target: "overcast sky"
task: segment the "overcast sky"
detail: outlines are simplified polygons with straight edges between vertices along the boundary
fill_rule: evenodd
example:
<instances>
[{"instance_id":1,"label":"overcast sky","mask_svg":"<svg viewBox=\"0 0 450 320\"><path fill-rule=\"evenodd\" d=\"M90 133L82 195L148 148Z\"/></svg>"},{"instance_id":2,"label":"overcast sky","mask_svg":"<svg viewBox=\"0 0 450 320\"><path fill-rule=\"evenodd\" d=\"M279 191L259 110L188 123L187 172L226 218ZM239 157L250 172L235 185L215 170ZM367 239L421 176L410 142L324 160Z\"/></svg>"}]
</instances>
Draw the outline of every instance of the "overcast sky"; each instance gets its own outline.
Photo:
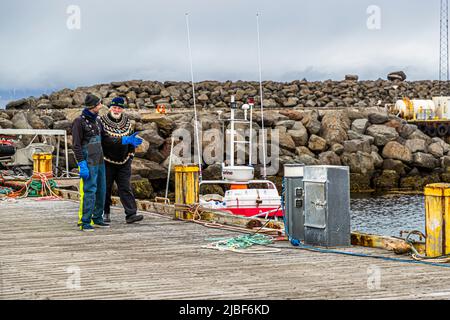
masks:
<instances>
[{"instance_id":1,"label":"overcast sky","mask_svg":"<svg viewBox=\"0 0 450 320\"><path fill-rule=\"evenodd\" d=\"M346 73L358 74L361 79L385 78L389 71L404 70L410 80L438 79L439 45L439 0L185 0L0 0L0 92L4 96L12 90L41 91L133 79L166 80L190 80L185 12L189 12L194 73L195 80L258 80L256 14L260 13L262 69L263 78L278 81L288 81L305 78L311 80L342 79ZM66 11L71 4L80 7L80 29L69 29L66 22L73 16ZM380 29L369 29L366 22L375 16L366 12L371 4L380 7Z\"/></svg>"}]
</instances>

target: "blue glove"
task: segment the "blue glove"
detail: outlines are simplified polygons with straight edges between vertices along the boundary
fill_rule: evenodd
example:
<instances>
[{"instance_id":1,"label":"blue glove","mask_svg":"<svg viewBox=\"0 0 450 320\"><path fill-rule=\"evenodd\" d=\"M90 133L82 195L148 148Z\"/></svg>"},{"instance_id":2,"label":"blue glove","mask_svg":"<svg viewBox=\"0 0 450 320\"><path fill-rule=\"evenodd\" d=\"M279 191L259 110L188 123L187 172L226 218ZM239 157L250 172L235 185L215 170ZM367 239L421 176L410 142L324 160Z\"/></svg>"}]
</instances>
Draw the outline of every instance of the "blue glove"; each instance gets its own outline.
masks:
<instances>
[{"instance_id":1,"label":"blue glove","mask_svg":"<svg viewBox=\"0 0 450 320\"><path fill-rule=\"evenodd\" d=\"M136 132L130 136L126 136L122 137L122 143L123 145L130 144L134 146L135 147L139 146L144 141L140 138L136 137L136 136L138 133Z\"/></svg>"},{"instance_id":2,"label":"blue glove","mask_svg":"<svg viewBox=\"0 0 450 320\"><path fill-rule=\"evenodd\" d=\"M86 160L85 160L78 162L79 170L79 174L82 179L88 179L89 177L89 171Z\"/></svg>"}]
</instances>

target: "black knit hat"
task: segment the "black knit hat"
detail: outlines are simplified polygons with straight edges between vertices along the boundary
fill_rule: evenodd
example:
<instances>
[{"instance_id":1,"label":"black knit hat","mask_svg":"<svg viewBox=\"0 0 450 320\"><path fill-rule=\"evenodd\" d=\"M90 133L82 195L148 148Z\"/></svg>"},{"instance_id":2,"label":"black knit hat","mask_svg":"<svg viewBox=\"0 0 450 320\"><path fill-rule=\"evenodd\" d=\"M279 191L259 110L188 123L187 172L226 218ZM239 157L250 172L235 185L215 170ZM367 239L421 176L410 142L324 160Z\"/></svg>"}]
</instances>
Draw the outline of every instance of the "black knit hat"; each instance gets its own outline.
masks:
<instances>
[{"instance_id":1,"label":"black knit hat","mask_svg":"<svg viewBox=\"0 0 450 320\"><path fill-rule=\"evenodd\" d=\"M115 106L123 108L126 108L126 106L124 98L120 97L115 97L112 101L110 105L110 107Z\"/></svg>"},{"instance_id":2,"label":"black knit hat","mask_svg":"<svg viewBox=\"0 0 450 320\"><path fill-rule=\"evenodd\" d=\"M85 99L85 106L90 109L96 107L101 101L101 99L96 96L92 94L87 94L86 98Z\"/></svg>"}]
</instances>

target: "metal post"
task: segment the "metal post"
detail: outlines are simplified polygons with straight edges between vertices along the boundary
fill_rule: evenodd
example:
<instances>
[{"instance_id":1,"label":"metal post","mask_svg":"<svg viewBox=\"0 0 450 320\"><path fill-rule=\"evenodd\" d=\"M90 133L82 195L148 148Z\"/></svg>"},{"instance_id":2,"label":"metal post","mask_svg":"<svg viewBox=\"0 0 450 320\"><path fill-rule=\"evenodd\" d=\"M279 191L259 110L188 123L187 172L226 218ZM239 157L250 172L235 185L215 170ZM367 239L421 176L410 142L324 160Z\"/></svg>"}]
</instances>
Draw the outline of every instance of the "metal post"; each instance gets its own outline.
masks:
<instances>
[{"instance_id":1,"label":"metal post","mask_svg":"<svg viewBox=\"0 0 450 320\"><path fill-rule=\"evenodd\" d=\"M64 133L65 145L65 154L66 170L66 177L68 178L70 177L69 174L68 155L69 157L68 153L67 138L67 132Z\"/></svg>"},{"instance_id":2,"label":"metal post","mask_svg":"<svg viewBox=\"0 0 450 320\"><path fill-rule=\"evenodd\" d=\"M56 161L55 176L58 177L59 163L60 147L60 135L58 135L57 140L57 146Z\"/></svg>"}]
</instances>

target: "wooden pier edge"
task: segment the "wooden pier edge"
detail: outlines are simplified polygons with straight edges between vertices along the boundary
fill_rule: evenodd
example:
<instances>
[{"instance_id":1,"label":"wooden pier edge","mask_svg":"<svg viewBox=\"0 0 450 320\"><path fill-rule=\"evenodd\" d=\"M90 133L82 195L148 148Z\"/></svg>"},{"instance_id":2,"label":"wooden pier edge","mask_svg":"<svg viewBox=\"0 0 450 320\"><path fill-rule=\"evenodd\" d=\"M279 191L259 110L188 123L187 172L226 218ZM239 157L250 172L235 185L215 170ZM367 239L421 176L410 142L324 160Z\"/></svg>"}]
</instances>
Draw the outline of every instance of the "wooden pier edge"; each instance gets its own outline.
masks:
<instances>
[{"instance_id":1,"label":"wooden pier edge","mask_svg":"<svg viewBox=\"0 0 450 320\"><path fill-rule=\"evenodd\" d=\"M250 230L256 227L264 226L267 228L284 231L284 221L269 221L259 218L252 218L241 216L237 216L214 210L203 209L198 211L200 221L220 224L229 226L245 228ZM411 251L411 245L401 238L363 233L355 231L351 233L351 244L354 246L359 246L377 248L392 251L398 254L405 254ZM193 219L178 219L175 215L175 205L159 202L154 202L146 200L135 200L139 211L155 213L170 217L175 220L194 221ZM55 193L59 195L61 198L75 201L79 201L79 192L60 189L55 189ZM425 243L418 242L413 245L419 253L425 253ZM119 197L112 197L112 204L115 206L121 206ZM178 206L176 210L181 210Z\"/></svg>"}]
</instances>

